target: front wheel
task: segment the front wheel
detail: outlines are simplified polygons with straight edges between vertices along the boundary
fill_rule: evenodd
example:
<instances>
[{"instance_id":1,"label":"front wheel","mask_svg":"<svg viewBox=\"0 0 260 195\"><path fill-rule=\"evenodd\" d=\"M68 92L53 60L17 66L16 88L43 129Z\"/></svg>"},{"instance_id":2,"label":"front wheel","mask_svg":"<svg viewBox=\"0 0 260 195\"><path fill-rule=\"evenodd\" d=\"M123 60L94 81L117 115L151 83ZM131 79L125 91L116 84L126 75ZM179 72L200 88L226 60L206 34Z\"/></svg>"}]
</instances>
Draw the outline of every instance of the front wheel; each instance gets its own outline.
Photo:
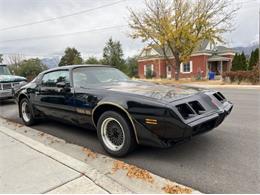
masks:
<instances>
[{"instance_id":1,"label":"front wheel","mask_svg":"<svg viewBox=\"0 0 260 195\"><path fill-rule=\"evenodd\" d=\"M119 157L123 156L127 154L134 149L134 148L136 144L134 134L131 126L127 120L120 114L116 112L112 111L108 111L104 113L103 113L99 119L98 122L97 127L98 137L102 145L107 152L113 156Z\"/></svg>"},{"instance_id":2,"label":"front wheel","mask_svg":"<svg viewBox=\"0 0 260 195\"><path fill-rule=\"evenodd\" d=\"M21 113L21 117L25 125L30 126L34 124L35 122L32 111L32 109L29 103L28 99L25 98L21 100L19 104L19 109Z\"/></svg>"}]
</instances>

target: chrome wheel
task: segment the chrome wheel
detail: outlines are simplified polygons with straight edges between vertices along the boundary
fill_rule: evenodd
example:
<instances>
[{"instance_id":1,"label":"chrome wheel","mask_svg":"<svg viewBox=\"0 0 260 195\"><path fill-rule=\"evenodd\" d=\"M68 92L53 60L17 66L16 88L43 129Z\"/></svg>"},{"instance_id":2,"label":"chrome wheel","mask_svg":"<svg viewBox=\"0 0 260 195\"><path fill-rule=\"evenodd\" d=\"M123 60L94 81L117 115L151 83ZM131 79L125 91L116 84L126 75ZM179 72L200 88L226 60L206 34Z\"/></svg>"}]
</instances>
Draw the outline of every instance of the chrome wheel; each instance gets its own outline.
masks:
<instances>
[{"instance_id":1,"label":"chrome wheel","mask_svg":"<svg viewBox=\"0 0 260 195\"><path fill-rule=\"evenodd\" d=\"M102 139L104 143L110 150L114 151L118 151L124 146L125 140L125 134L122 125L114 118L113 118L109 117L111 118L106 118L103 122L101 126L101 133Z\"/></svg>"},{"instance_id":2,"label":"chrome wheel","mask_svg":"<svg viewBox=\"0 0 260 195\"><path fill-rule=\"evenodd\" d=\"M31 119L31 115L29 106L27 102L25 100L22 104L21 109L22 116L25 122L29 122Z\"/></svg>"}]
</instances>

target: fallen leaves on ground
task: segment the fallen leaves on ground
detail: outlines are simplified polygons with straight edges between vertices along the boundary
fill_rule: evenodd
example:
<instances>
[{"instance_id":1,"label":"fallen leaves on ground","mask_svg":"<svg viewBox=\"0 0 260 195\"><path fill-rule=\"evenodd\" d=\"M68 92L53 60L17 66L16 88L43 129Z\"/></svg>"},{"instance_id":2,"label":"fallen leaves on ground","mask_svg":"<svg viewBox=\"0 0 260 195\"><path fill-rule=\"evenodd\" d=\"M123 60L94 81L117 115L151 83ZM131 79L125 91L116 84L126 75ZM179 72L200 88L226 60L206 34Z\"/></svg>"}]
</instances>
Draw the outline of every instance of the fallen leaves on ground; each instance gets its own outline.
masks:
<instances>
[{"instance_id":1,"label":"fallen leaves on ground","mask_svg":"<svg viewBox=\"0 0 260 195\"><path fill-rule=\"evenodd\" d=\"M185 187L180 186L178 185L174 185L168 184L162 188L163 191L169 194L190 194L192 193L192 189Z\"/></svg>"},{"instance_id":2,"label":"fallen leaves on ground","mask_svg":"<svg viewBox=\"0 0 260 195\"><path fill-rule=\"evenodd\" d=\"M130 165L121 161L117 160L118 161L114 161L112 170L115 172L118 170L126 170L127 172L127 176L131 178L134 178L141 179L148 182L153 183L154 181L153 177L151 175L148 171L137 167L133 165Z\"/></svg>"},{"instance_id":3,"label":"fallen leaves on ground","mask_svg":"<svg viewBox=\"0 0 260 195\"><path fill-rule=\"evenodd\" d=\"M87 148L84 148L82 149L85 154L89 157L90 157L94 159L97 157L97 154L91 150Z\"/></svg>"},{"instance_id":4,"label":"fallen leaves on ground","mask_svg":"<svg viewBox=\"0 0 260 195\"><path fill-rule=\"evenodd\" d=\"M18 123L15 125L19 128L25 126L23 125Z\"/></svg>"}]
</instances>

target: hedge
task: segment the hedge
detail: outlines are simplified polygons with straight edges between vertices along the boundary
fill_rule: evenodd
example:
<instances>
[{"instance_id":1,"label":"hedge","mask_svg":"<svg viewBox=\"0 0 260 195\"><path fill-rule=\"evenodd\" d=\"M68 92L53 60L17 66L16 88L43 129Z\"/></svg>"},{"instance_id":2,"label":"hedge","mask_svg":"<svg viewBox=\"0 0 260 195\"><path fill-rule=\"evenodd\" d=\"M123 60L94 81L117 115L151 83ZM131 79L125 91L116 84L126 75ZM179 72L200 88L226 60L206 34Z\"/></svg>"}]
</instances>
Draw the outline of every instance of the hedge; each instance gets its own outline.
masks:
<instances>
[{"instance_id":1,"label":"hedge","mask_svg":"<svg viewBox=\"0 0 260 195\"><path fill-rule=\"evenodd\" d=\"M260 81L260 71L258 66L255 66L253 70L249 71L234 71L224 72L222 76L225 81L228 77L229 78L231 83L236 82L239 84L243 81L246 82L250 82L252 84L258 84Z\"/></svg>"}]
</instances>

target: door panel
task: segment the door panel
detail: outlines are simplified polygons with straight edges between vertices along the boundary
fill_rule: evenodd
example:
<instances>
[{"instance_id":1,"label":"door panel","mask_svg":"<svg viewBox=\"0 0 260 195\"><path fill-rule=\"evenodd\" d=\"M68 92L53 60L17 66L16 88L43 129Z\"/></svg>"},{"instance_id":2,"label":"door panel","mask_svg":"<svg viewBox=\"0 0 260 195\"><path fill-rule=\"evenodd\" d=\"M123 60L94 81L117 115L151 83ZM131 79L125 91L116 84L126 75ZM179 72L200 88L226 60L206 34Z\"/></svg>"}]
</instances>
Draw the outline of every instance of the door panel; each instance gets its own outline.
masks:
<instances>
[{"instance_id":1,"label":"door panel","mask_svg":"<svg viewBox=\"0 0 260 195\"><path fill-rule=\"evenodd\" d=\"M53 72L47 73L43 76L42 80L37 89L36 95L35 98L35 105L37 109L44 113L46 116L50 116L54 118L59 119L67 120L71 122L74 121L73 116L75 115L74 102L74 96L73 91L70 86L69 70L60 70L59 71L55 71ZM67 84L66 89L57 87L56 84L59 82L66 82Z\"/></svg>"}]
</instances>

